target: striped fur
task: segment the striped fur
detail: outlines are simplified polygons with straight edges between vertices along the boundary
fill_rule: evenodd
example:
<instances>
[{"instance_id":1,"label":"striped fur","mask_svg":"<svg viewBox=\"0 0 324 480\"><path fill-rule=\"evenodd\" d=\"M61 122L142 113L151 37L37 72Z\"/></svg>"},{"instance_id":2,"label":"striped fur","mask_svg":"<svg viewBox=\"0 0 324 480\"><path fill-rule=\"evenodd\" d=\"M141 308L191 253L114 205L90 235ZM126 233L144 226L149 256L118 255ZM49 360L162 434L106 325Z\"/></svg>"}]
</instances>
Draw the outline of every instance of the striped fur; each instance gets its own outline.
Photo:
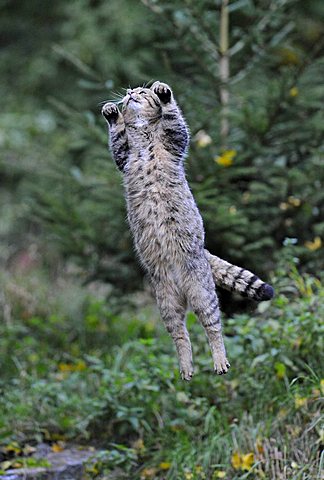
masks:
<instances>
[{"instance_id":1,"label":"striped fur","mask_svg":"<svg viewBox=\"0 0 324 480\"><path fill-rule=\"evenodd\" d=\"M138 88L128 91L123 100L122 112L112 103L106 103L101 111L109 125L110 147L117 167L123 174L129 224L133 234L136 251L151 280L159 309L167 330L173 338L178 356L182 379L190 380L193 372L191 343L185 322L186 310L189 306L197 315L206 332L212 355L215 373L224 374L229 368L222 335L219 304L215 288L215 282L235 289L255 298L261 295L261 283L248 272L239 269L210 254L204 248L204 231L202 219L186 180L183 163L189 144L189 133L186 123L169 86L156 81L151 88Z\"/></svg>"},{"instance_id":2,"label":"striped fur","mask_svg":"<svg viewBox=\"0 0 324 480\"><path fill-rule=\"evenodd\" d=\"M205 249L206 256L211 267L214 281L216 285L224 288L230 291L239 293L243 296L250 298L257 301L261 301L270 300L274 294L273 288L268 284L264 282L253 273L243 268L233 265L226 261L218 257L211 254Z\"/></svg>"}]
</instances>

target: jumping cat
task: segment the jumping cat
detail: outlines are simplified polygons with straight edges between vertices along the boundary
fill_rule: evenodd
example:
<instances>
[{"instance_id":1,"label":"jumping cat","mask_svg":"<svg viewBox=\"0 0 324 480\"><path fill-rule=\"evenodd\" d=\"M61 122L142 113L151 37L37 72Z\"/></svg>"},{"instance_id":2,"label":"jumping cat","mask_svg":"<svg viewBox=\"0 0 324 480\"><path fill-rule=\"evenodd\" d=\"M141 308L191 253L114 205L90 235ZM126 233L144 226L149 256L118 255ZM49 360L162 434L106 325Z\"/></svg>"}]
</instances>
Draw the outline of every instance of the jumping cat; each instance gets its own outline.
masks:
<instances>
[{"instance_id":1,"label":"jumping cat","mask_svg":"<svg viewBox=\"0 0 324 480\"><path fill-rule=\"evenodd\" d=\"M215 284L240 293L255 300L270 300L273 296L273 288L248 271L233 265L209 253L204 246L205 237L202 219L185 177L184 162L189 143L189 131L181 111L174 98L171 88L166 83L156 82L149 88L129 89L122 102L122 113L114 103L106 103L101 110L109 125L110 147L117 166L123 175L129 224L132 232L137 253L150 278L161 315L167 330L173 338L178 356L181 376L185 380L190 380L193 374L192 352L190 340L185 321L188 305L196 314L204 328L209 341L216 374L225 374L230 366L227 359L222 335L219 305L215 289Z\"/></svg>"}]
</instances>

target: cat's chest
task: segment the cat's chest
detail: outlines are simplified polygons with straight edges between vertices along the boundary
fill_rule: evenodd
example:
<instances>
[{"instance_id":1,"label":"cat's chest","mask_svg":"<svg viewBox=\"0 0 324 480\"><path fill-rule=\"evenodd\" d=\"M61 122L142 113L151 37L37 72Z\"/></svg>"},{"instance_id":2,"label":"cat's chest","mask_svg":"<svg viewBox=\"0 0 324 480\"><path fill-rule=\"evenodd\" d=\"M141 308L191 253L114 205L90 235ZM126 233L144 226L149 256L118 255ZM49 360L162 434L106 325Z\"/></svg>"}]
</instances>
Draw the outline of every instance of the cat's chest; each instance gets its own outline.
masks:
<instances>
[{"instance_id":1,"label":"cat's chest","mask_svg":"<svg viewBox=\"0 0 324 480\"><path fill-rule=\"evenodd\" d=\"M183 166L171 158L165 157L153 146L130 160L124 176L128 216L128 220L133 233L136 247L144 261L155 258L157 249L174 260L175 252L188 252L194 243L193 239L197 237L203 246L203 229L201 219L184 174Z\"/></svg>"},{"instance_id":2,"label":"cat's chest","mask_svg":"<svg viewBox=\"0 0 324 480\"><path fill-rule=\"evenodd\" d=\"M145 158L141 158L134 161L125 176L125 185L128 215L129 221L132 227L137 226L141 229L149 228L147 229L162 232L164 231L172 233L180 228L187 228L188 224L191 224L196 217L200 217L193 197L186 180L182 165L176 164L165 163L161 157Z\"/></svg>"},{"instance_id":3,"label":"cat's chest","mask_svg":"<svg viewBox=\"0 0 324 480\"><path fill-rule=\"evenodd\" d=\"M124 179L128 199L137 199L141 201L148 200L154 200L162 202L169 200L176 192L184 189L186 183L180 166L172 162L161 148L150 143L147 148L133 154L129 160L127 169Z\"/></svg>"}]
</instances>

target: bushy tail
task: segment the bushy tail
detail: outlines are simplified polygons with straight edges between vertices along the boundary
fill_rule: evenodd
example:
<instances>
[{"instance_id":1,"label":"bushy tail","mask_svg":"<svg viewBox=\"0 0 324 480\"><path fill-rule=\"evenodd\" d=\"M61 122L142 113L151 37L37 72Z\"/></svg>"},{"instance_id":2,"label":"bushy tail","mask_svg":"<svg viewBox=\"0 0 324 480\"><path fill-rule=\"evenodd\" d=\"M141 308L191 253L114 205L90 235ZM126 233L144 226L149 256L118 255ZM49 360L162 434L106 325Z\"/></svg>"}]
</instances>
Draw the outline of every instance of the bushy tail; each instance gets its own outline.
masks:
<instances>
[{"instance_id":1,"label":"bushy tail","mask_svg":"<svg viewBox=\"0 0 324 480\"><path fill-rule=\"evenodd\" d=\"M264 282L251 272L237 266L233 265L226 261L218 257L213 255L207 250L205 250L206 256L211 266L213 278L216 285L224 288L228 290L237 292L243 296L245 296L257 301L262 301L269 300L273 297L274 293L273 287Z\"/></svg>"}]
</instances>

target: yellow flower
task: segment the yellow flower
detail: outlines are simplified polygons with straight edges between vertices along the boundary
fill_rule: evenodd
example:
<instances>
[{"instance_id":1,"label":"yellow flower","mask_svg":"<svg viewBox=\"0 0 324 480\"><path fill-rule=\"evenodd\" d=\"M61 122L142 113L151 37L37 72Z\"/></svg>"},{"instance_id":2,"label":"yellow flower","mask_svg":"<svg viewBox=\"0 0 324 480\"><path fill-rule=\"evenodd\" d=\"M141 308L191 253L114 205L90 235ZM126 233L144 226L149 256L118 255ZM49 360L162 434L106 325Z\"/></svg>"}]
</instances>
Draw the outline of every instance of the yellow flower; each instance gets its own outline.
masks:
<instances>
[{"instance_id":1,"label":"yellow flower","mask_svg":"<svg viewBox=\"0 0 324 480\"><path fill-rule=\"evenodd\" d=\"M252 467L254 463L254 454L251 452L242 456L242 467L241 465L242 470L244 470L249 471Z\"/></svg>"},{"instance_id":2,"label":"yellow flower","mask_svg":"<svg viewBox=\"0 0 324 480\"><path fill-rule=\"evenodd\" d=\"M203 472L203 467L200 465L196 465L195 468L195 472L199 477L201 479L205 479L206 477L204 471Z\"/></svg>"},{"instance_id":3,"label":"yellow flower","mask_svg":"<svg viewBox=\"0 0 324 480\"><path fill-rule=\"evenodd\" d=\"M51 448L52 452L56 453L60 452L64 450L64 444L63 446L61 441L60 443L56 443L52 444Z\"/></svg>"},{"instance_id":4,"label":"yellow flower","mask_svg":"<svg viewBox=\"0 0 324 480\"><path fill-rule=\"evenodd\" d=\"M226 477L226 471L215 471L212 478L213 480L216 479L220 478L221 479Z\"/></svg>"},{"instance_id":5,"label":"yellow flower","mask_svg":"<svg viewBox=\"0 0 324 480\"><path fill-rule=\"evenodd\" d=\"M191 480L195 477L193 477L193 473L189 472L185 472L184 474L185 478L185 480Z\"/></svg>"},{"instance_id":6,"label":"yellow flower","mask_svg":"<svg viewBox=\"0 0 324 480\"><path fill-rule=\"evenodd\" d=\"M306 405L308 400L306 397L301 397L301 396L297 394L295 397L295 408L298 409Z\"/></svg>"},{"instance_id":7,"label":"yellow flower","mask_svg":"<svg viewBox=\"0 0 324 480\"><path fill-rule=\"evenodd\" d=\"M290 87L289 94L291 97L295 97L298 96L299 92L298 88L295 86L291 88Z\"/></svg>"},{"instance_id":8,"label":"yellow flower","mask_svg":"<svg viewBox=\"0 0 324 480\"><path fill-rule=\"evenodd\" d=\"M313 241L307 241L304 243L305 247L311 251L315 251L321 248L322 244L322 241L320 237L318 236L316 236Z\"/></svg>"},{"instance_id":9,"label":"yellow flower","mask_svg":"<svg viewBox=\"0 0 324 480\"><path fill-rule=\"evenodd\" d=\"M237 470L239 469L249 471L254 463L254 454L251 452L243 455L238 452L234 452L232 456L231 461L233 468Z\"/></svg>"},{"instance_id":10,"label":"yellow flower","mask_svg":"<svg viewBox=\"0 0 324 480\"><path fill-rule=\"evenodd\" d=\"M279 204L279 208L284 211L287 210L289 206L288 203L284 202L282 202Z\"/></svg>"},{"instance_id":11,"label":"yellow flower","mask_svg":"<svg viewBox=\"0 0 324 480\"><path fill-rule=\"evenodd\" d=\"M74 364L70 363L59 363L58 368L60 372L67 373L71 372L82 371L86 369L86 364L83 360L79 360L78 362Z\"/></svg>"},{"instance_id":12,"label":"yellow flower","mask_svg":"<svg viewBox=\"0 0 324 480\"><path fill-rule=\"evenodd\" d=\"M194 138L194 139L196 142L198 147L203 148L204 148L212 143L212 139L211 138L205 131L206 130L201 130L199 131L198 131Z\"/></svg>"},{"instance_id":13,"label":"yellow flower","mask_svg":"<svg viewBox=\"0 0 324 480\"><path fill-rule=\"evenodd\" d=\"M233 160L237 154L236 150L226 150L219 156L215 157L215 162L219 165L224 167L228 167L232 165L233 164Z\"/></svg>"},{"instance_id":14,"label":"yellow flower","mask_svg":"<svg viewBox=\"0 0 324 480\"><path fill-rule=\"evenodd\" d=\"M298 198L293 196L289 196L288 199L288 203L292 206L297 207L301 205L301 200Z\"/></svg>"},{"instance_id":15,"label":"yellow flower","mask_svg":"<svg viewBox=\"0 0 324 480\"><path fill-rule=\"evenodd\" d=\"M73 367L73 365L71 364L64 363L60 363L58 366L59 371L64 372L68 372L72 371Z\"/></svg>"},{"instance_id":16,"label":"yellow flower","mask_svg":"<svg viewBox=\"0 0 324 480\"><path fill-rule=\"evenodd\" d=\"M242 464L242 458L240 453L238 452L234 452L231 458L231 461L233 468L237 470L241 468Z\"/></svg>"},{"instance_id":17,"label":"yellow flower","mask_svg":"<svg viewBox=\"0 0 324 480\"><path fill-rule=\"evenodd\" d=\"M167 462L161 462L159 466L160 469L162 470L166 470L170 469L171 465L171 463Z\"/></svg>"},{"instance_id":18,"label":"yellow flower","mask_svg":"<svg viewBox=\"0 0 324 480\"><path fill-rule=\"evenodd\" d=\"M320 382L320 388L323 395L324 395L324 379L321 379Z\"/></svg>"},{"instance_id":19,"label":"yellow flower","mask_svg":"<svg viewBox=\"0 0 324 480\"><path fill-rule=\"evenodd\" d=\"M141 480L151 479L152 478L156 478L157 469L152 467L153 468L147 468L143 469L140 476Z\"/></svg>"}]
</instances>

